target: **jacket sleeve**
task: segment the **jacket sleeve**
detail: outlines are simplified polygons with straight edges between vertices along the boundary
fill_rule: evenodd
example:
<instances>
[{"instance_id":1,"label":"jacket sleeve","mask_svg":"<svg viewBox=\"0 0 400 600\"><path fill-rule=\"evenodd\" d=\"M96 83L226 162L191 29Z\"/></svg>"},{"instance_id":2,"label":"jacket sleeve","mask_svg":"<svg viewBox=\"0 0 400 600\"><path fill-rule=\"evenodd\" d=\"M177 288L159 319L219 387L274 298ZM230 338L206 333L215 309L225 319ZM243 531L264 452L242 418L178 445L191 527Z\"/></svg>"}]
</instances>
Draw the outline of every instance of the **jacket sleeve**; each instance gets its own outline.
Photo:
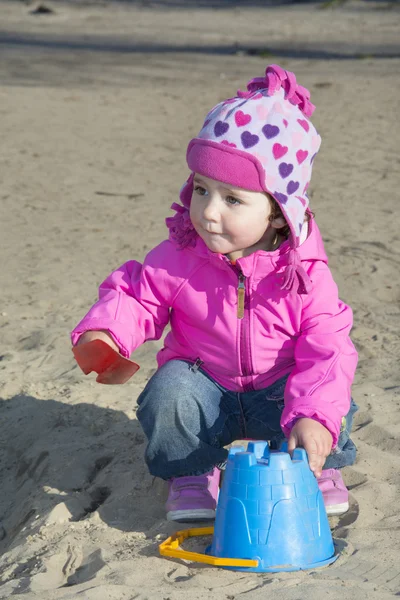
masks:
<instances>
[{"instance_id":1,"label":"jacket sleeve","mask_svg":"<svg viewBox=\"0 0 400 600\"><path fill-rule=\"evenodd\" d=\"M147 255L143 264L133 260L126 263L110 274L100 286L99 291L99 299L75 328L71 335L72 343L75 345L82 334L90 330L105 330L109 332L119 347L122 355L129 357L132 352L145 341L159 339L169 321L169 311L172 293L170 280L165 267L165 252L161 244Z\"/></svg>"},{"instance_id":2,"label":"jacket sleeve","mask_svg":"<svg viewBox=\"0 0 400 600\"><path fill-rule=\"evenodd\" d=\"M357 353L349 337L349 333L352 326L352 310L338 298L338 291L329 269L325 263L317 262L312 265L309 275L313 285L312 291L304 297L300 330L295 347L295 367L289 377L285 391L285 404L281 420L282 428L287 438L296 420L305 417L315 419L326 427L333 436L333 447L337 445L342 419L349 412L351 396L351 387L357 363Z\"/></svg>"}]
</instances>

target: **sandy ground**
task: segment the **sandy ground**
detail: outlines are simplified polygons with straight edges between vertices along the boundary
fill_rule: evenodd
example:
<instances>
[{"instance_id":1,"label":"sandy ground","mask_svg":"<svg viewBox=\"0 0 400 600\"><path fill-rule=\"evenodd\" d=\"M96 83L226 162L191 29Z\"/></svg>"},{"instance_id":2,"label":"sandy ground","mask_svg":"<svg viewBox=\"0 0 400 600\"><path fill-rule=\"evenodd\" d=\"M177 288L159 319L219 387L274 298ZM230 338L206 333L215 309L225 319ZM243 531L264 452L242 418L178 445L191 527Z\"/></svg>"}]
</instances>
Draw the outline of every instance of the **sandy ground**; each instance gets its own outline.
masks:
<instances>
[{"instance_id":1,"label":"sandy ground","mask_svg":"<svg viewBox=\"0 0 400 600\"><path fill-rule=\"evenodd\" d=\"M400 390L400 324L399 147L398 99L400 95L399 7L396 3L352 2L334 10L322 10L311 2L292 7L286 3L220 2L221 9L200 8L210 2L159 2L47 4L55 11L50 14L31 14L36 5L0 2L0 169L1 173L0 258L0 391L1 397L0 598L55 600L73 599L158 600L232 599L257 600L270 594L277 600L336 598L385 600L400 595L400 514L399 510ZM112 269L130 258L140 258L167 234L163 221L186 176L185 143L198 131L206 110L263 70L272 61L295 71L300 81L310 89L317 108L314 120L324 140L312 185L312 201L342 296L355 310L353 337L361 356L353 394L360 406L353 435L359 449L358 462L344 472L351 491L351 512L331 522L340 556L334 566L317 571L269 575L240 573L158 557L157 543L176 528L164 521L165 486L147 474L143 458L144 438L135 416L135 399L155 368L156 343L147 344L132 356L142 368L126 386L106 387L84 377L74 363L69 344L69 332L96 297L97 285ZM263 49L263 57L254 54L254 49Z\"/></svg>"}]
</instances>

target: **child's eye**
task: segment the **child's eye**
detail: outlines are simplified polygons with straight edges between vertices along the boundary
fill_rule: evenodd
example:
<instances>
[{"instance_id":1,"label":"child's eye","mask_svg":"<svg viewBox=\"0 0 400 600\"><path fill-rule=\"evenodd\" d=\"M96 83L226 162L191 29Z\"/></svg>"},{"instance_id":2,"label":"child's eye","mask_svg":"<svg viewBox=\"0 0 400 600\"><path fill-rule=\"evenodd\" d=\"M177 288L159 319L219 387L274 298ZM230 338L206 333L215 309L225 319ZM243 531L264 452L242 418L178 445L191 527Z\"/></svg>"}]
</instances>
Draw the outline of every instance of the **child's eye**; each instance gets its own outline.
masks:
<instances>
[{"instance_id":1,"label":"child's eye","mask_svg":"<svg viewBox=\"0 0 400 600\"><path fill-rule=\"evenodd\" d=\"M243 203L238 199L232 196L227 196L226 198L226 202L231 205L238 205Z\"/></svg>"},{"instance_id":2,"label":"child's eye","mask_svg":"<svg viewBox=\"0 0 400 600\"><path fill-rule=\"evenodd\" d=\"M199 185L196 185L194 188L195 192L202 196L203 196L207 193L205 188Z\"/></svg>"}]
</instances>

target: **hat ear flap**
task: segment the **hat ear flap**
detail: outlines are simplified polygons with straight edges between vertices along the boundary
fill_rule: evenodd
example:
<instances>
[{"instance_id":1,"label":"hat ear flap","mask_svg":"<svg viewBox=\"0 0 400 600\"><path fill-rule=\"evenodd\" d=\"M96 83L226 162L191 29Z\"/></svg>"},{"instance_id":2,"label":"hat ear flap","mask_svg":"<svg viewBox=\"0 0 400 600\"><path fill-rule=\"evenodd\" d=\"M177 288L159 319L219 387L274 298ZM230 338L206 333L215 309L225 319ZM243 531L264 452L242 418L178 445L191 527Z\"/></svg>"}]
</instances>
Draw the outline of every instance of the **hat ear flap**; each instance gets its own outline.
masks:
<instances>
[{"instance_id":1,"label":"hat ear flap","mask_svg":"<svg viewBox=\"0 0 400 600\"><path fill-rule=\"evenodd\" d=\"M190 208L191 199L193 192L193 185L194 173L191 173L191 174L185 183L182 187L180 191L180 199L182 203L186 208Z\"/></svg>"}]
</instances>

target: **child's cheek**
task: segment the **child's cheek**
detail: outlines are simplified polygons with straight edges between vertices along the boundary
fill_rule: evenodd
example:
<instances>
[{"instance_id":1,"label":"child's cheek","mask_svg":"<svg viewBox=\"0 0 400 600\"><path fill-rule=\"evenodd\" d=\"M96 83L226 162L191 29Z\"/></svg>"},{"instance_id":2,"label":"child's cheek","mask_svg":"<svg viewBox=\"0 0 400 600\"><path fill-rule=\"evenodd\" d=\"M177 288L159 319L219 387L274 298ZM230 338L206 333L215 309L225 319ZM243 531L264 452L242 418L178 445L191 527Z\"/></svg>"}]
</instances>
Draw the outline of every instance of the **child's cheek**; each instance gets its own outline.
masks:
<instances>
[{"instance_id":1,"label":"child's cheek","mask_svg":"<svg viewBox=\"0 0 400 600\"><path fill-rule=\"evenodd\" d=\"M197 204L193 197L192 198L192 199L189 211L189 215L193 225L196 229L197 220L198 222L198 211Z\"/></svg>"}]
</instances>

